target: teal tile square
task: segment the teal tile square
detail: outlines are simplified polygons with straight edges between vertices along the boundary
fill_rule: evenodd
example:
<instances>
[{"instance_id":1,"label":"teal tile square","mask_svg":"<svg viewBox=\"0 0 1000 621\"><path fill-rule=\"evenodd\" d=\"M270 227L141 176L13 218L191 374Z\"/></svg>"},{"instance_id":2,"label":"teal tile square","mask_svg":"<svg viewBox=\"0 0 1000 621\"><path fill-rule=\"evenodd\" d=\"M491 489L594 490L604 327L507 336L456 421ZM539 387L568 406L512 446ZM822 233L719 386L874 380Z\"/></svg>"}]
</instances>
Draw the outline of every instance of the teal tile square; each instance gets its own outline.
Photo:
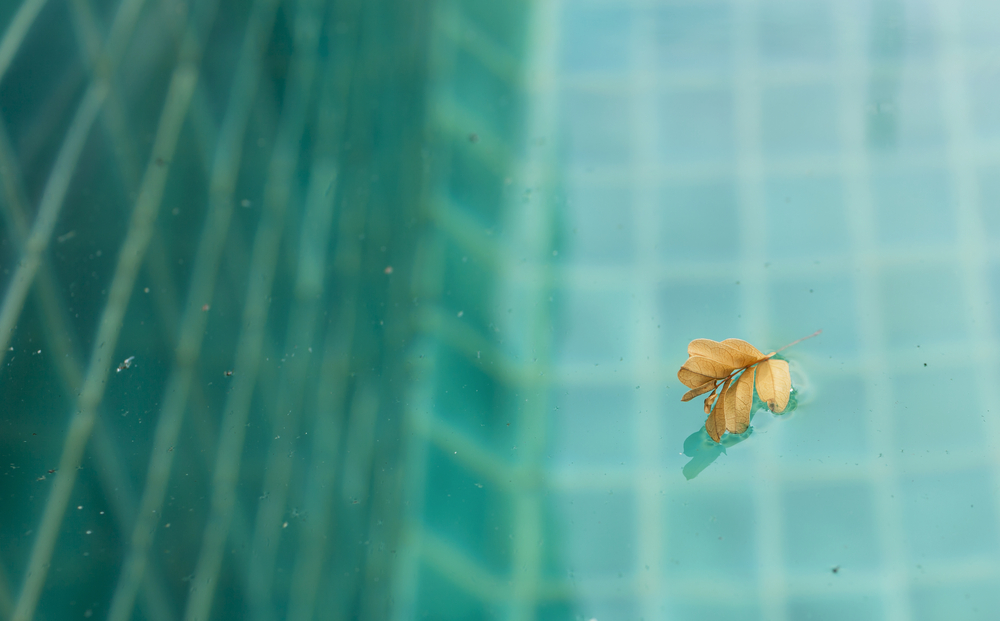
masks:
<instances>
[{"instance_id":1,"label":"teal tile square","mask_svg":"<svg viewBox=\"0 0 1000 621\"><path fill-rule=\"evenodd\" d=\"M794 596L789 599L788 608L788 618L797 621L883 621L886 617L885 605L879 594L872 594Z\"/></svg>"},{"instance_id":2,"label":"teal tile square","mask_svg":"<svg viewBox=\"0 0 1000 621\"><path fill-rule=\"evenodd\" d=\"M523 399L516 390L499 379L490 357L480 358L441 344L436 354L434 362L435 367L433 399L433 416L498 454L508 455L510 450L510 428L506 426L516 408L523 406Z\"/></svg>"},{"instance_id":3,"label":"teal tile square","mask_svg":"<svg viewBox=\"0 0 1000 621\"><path fill-rule=\"evenodd\" d=\"M653 5L644 17L652 24L656 49L656 60L661 70L672 72L688 70L706 72L716 72L729 69L732 64L733 48L732 8L728 2L708 2Z\"/></svg>"},{"instance_id":4,"label":"teal tile square","mask_svg":"<svg viewBox=\"0 0 1000 621\"><path fill-rule=\"evenodd\" d=\"M933 2L923 0L903 3L854 4L856 20L869 22L871 44L868 51L872 58L897 71L904 67L920 70L924 63L934 60L939 52L940 38L940 12Z\"/></svg>"},{"instance_id":5,"label":"teal tile square","mask_svg":"<svg viewBox=\"0 0 1000 621\"><path fill-rule=\"evenodd\" d=\"M576 265L616 265L629 264L634 256L634 235L635 227L632 207L633 193L629 186L594 186L583 183L569 189L560 227L561 245L566 249L559 252Z\"/></svg>"},{"instance_id":6,"label":"teal tile square","mask_svg":"<svg viewBox=\"0 0 1000 621\"><path fill-rule=\"evenodd\" d=\"M423 501L423 525L493 573L503 575L509 573L512 560L512 545L509 535L513 527L513 501L508 490L463 466L451 453L432 445L427 450L426 477L433 483L426 486Z\"/></svg>"},{"instance_id":7,"label":"teal tile square","mask_svg":"<svg viewBox=\"0 0 1000 621\"><path fill-rule=\"evenodd\" d=\"M882 324L884 337L888 346L910 349L919 345L923 348L932 348L936 345L966 341L968 337L967 309L960 271L954 265L939 264L908 267L894 267L884 270L880 276L879 292L882 311Z\"/></svg>"},{"instance_id":8,"label":"teal tile square","mask_svg":"<svg viewBox=\"0 0 1000 621\"><path fill-rule=\"evenodd\" d=\"M658 293L656 321L662 345L663 358L680 367L687 358L687 344L695 338L709 338L715 340L740 337L742 324L740 317L742 310L738 284L727 282L683 283L667 284ZM671 376L669 385L680 389L684 388L675 377Z\"/></svg>"},{"instance_id":9,"label":"teal tile square","mask_svg":"<svg viewBox=\"0 0 1000 621\"><path fill-rule=\"evenodd\" d=\"M765 182L766 223L767 239L767 258L773 259L819 260L845 256L851 249L853 244L844 203L843 184L839 177L827 176L771 176Z\"/></svg>"},{"instance_id":10,"label":"teal tile square","mask_svg":"<svg viewBox=\"0 0 1000 621\"><path fill-rule=\"evenodd\" d=\"M810 374L809 364L792 359L793 386L802 392L796 394L800 402L794 411L780 416L776 423L782 425L776 450L783 468L792 469L806 463L816 466L823 464L840 466L864 463L874 457L868 437L868 421L873 415L866 406L866 388L860 377L810 377L807 386L794 385L798 373ZM766 411L759 411L756 417L769 417L774 416Z\"/></svg>"},{"instance_id":11,"label":"teal tile square","mask_svg":"<svg viewBox=\"0 0 1000 621\"><path fill-rule=\"evenodd\" d=\"M871 177L871 190L877 221L877 234L879 241L883 244L911 249L915 247L954 243L956 232L955 203L948 174L944 170L935 168L893 170L876 168Z\"/></svg>"},{"instance_id":12,"label":"teal tile square","mask_svg":"<svg viewBox=\"0 0 1000 621\"><path fill-rule=\"evenodd\" d=\"M996 38L995 24L1000 23L1000 5L989 0L967 0L959 3L961 19L961 39L968 49L975 50L978 54L993 55L1000 53L1000 41Z\"/></svg>"},{"instance_id":13,"label":"teal tile square","mask_svg":"<svg viewBox=\"0 0 1000 621\"><path fill-rule=\"evenodd\" d=\"M977 369L966 365L941 368L936 362L932 352L921 349L914 349L913 370L908 373L895 373L891 377L893 397L892 416L897 447L910 453L942 455L946 451L953 453L984 450L987 436L987 425L983 418L985 408L980 405L976 390L970 388ZM929 359L928 367L922 367L924 359Z\"/></svg>"},{"instance_id":14,"label":"teal tile square","mask_svg":"<svg viewBox=\"0 0 1000 621\"><path fill-rule=\"evenodd\" d=\"M483 601L460 585L456 576L443 573L440 569L422 562L418 570L419 576L416 601L413 611L415 618L432 619L444 621L484 621L504 617L506 606Z\"/></svg>"},{"instance_id":15,"label":"teal tile square","mask_svg":"<svg viewBox=\"0 0 1000 621\"><path fill-rule=\"evenodd\" d=\"M663 535L663 570L667 577L702 578L709 580L729 580L741 582L752 582L756 580L758 564L755 518L755 504L751 491L743 489L709 492L697 490L690 482L688 488L671 490L664 500L665 528Z\"/></svg>"},{"instance_id":16,"label":"teal tile square","mask_svg":"<svg viewBox=\"0 0 1000 621\"><path fill-rule=\"evenodd\" d=\"M1000 68L992 66L970 71L966 82L968 89L972 123L974 135L981 140L995 140L1000 137L1000 108L997 104L1000 99Z\"/></svg>"},{"instance_id":17,"label":"teal tile square","mask_svg":"<svg viewBox=\"0 0 1000 621\"><path fill-rule=\"evenodd\" d=\"M1000 317L1000 261L994 261L989 268L990 294L987 303L992 317Z\"/></svg>"},{"instance_id":18,"label":"teal tile square","mask_svg":"<svg viewBox=\"0 0 1000 621\"><path fill-rule=\"evenodd\" d=\"M882 564L872 490L865 482L809 482L789 484L782 494L784 549L787 571L799 575L821 576L829 573L834 566L856 570L877 571Z\"/></svg>"},{"instance_id":19,"label":"teal tile square","mask_svg":"<svg viewBox=\"0 0 1000 621\"><path fill-rule=\"evenodd\" d=\"M556 360L571 363L604 364L613 363L631 354L631 297L626 289L616 287L610 290L564 289L554 296L555 312L559 319L553 326L554 351Z\"/></svg>"},{"instance_id":20,"label":"teal tile square","mask_svg":"<svg viewBox=\"0 0 1000 621\"><path fill-rule=\"evenodd\" d=\"M982 228L981 230L986 236L991 245L1000 245L1000 166L995 166L982 167L978 172L977 178L979 193L979 205L978 214Z\"/></svg>"},{"instance_id":21,"label":"teal tile square","mask_svg":"<svg viewBox=\"0 0 1000 621\"><path fill-rule=\"evenodd\" d=\"M627 93L597 92L589 90L568 88L561 92L558 115L562 126L563 143L562 148L565 161L571 165L586 167L627 166L631 163L632 131L630 110L631 104Z\"/></svg>"},{"instance_id":22,"label":"teal tile square","mask_svg":"<svg viewBox=\"0 0 1000 621\"><path fill-rule=\"evenodd\" d=\"M565 467L586 468L593 466L630 467L635 465L636 422L635 391L634 386L609 387L587 386L566 386L553 390L549 400L553 408L549 418L548 446L545 456L555 468Z\"/></svg>"},{"instance_id":23,"label":"teal tile square","mask_svg":"<svg viewBox=\"0 0 1000 621\"><path fill-rule=\"evenodd\" d=\"M564 612L560 612L555 616L545 616L539 615L538 621L573 621L597 619L613 619L625 621L640 621L644 618L640 614L640 603L637 598L625 596L611 597L595 596L582 587L576 595L575 600ZM626 588L623 583L622 590Z\"/></svg>"},{"instance_id":24,"label":"teal tile square","mask_svg":"<svg viewBox=\"0 0 1000 621\"><path fill-rule=\"evenodd\" d=\"M836 155L841 147L837 104L838 98L836 89L832 85L824 83L776 85L764 88L761 100L761 140L763 153L772 157L791 157L807 155Z\"/></svg>"},{"instance_id":25,"label":"teal tile square","mask_svg":"<svg viewBox=\"0 0 1000 621\"><path fill-rule=\"evenodd\" d=\"M759 4L758 25L759 49L764 60L770 62L825 62L833 60L835 49L833 28L834 22L831 3L821 1L805 2L769 0Z\"/></svg>"},{"instance_id":26,"label":"teal tile square","mask_svg":"<svg viewBox=\"0 0 1000 621\"><path fill-rule=\"evenodd\" d=\"M517 101L521 94L509 77L501 74L482 57L461 46L455 45L453 62L454 68L449 83L455 102L479 123L484 123L483 129L487 130L494 135L505 137L513 135L521 120L520 115L522 108ZM472 133L479 131L480 127L471 127L467 130Z\"/></svg>"},{"instance_id":27,"label":"teal tile square","mask_svg":"<svg viewBox=\"0 0 1000 621\"><path fill-rule=\"evenodd\" d=\"M664 161L679 163L732 161L735 156L733 97L731 89L723 87L718 88L684 89L668 89L660 95L657 107L658 115L660 156Z\"/></svg>"},{"instance_id":28,"label":"teal tile square","mask_svg":"<svg viewBox=\"0 0 1000 621\"><path fill-rule=\"evenodd\" d=\"M570 491L553 493L548 500L550 509L557 518L559 529L549 535L548 545L554 546L558 573L572 580L583 580L601 578L631 577L635 571L636 542L635 538L636 512L634 495L629 490L609 488L598 491Z\"/></svg>"},{"instance_id":29,"label":"teal tile square","mask_svg":"<svg viewBox=\"0 0 1000 621\"><path fill-rule=\"evenodd\" d=\"M942 619L960 619L964 621L995 621L1000 610L1000 590L995 579L984 577L976 579L963 579L944 584L923 584L910 590L910 598L914 621L938 621Z\"/></svg>"},{"instance_id":30,"label":"teal tile square","mask_svg":"<svg viewBox=\"0 0 1000 621\"><path fill-rule=\"evenodd\" d=\"M912 564L973 562L993 564L1000 550L997 529L997 513L995 505L995 480L991 471L985 468L962 470L938 474L903 474L900 483L900 514L902 518L902 528Z\"/></svg>"},{"instance_id":31,"label":"teal tile square","mask_svg":"<svg viewBox=\"0 0 1000 621\"><path fill-rule=\"evenodd\" d=\"M525 2L521 0L500 3L482 2L475 0L460 0L457 4L461 5L460 11L465 19L477 30L481 31L495 43L516 58L523 58L530 35L530 26L531 16L530 11L525 10Z\"/></svg>"},{"instance_id":32,"label":"teal tile square","mask_svg":"<svg viewBox=\"0 0 1000 621\"><path fill-rule=\"evenodd\" d=\"M667 602L666 609L669 615L664 618L674 621L757 621L764 619L758 597L738 597L721 591L709 600L703 599L673 598Z\"/></svg>"},{"instance_id":33,"label":"teal tile square","mask_svg":"<svg viewBox=\"0 0 1000 621\"><path fill-rule=\"evenodd\" d=\"M671 263L734 260L740 256L741 244L738 216L736 188L732 178L724 178L704 181L677 181L665 183L661 188L658 203L659 221L656 247L657 253L663 260ZM706 223L711 223L711 244L706 244L704 235L691 233L702 230Z\"/></svg>"},{"instance_id":34,"label":"teal tile square","mask_svg":"<svg viewBox=\"0 0 1000 621\"><path fill-rule=\"evenodd\" d=\"M941 95L943 86L939 80L913 76L909 73L900 74L895 73L875 75L869 84L867 130L869 144L880 152L911 153L916 150L937 151L944 148L947 142L947 130L945 126Z\"/></svg>"},{"instance_id":35,"label":"teal tile square","mask_svg":"<svg viewBox=\"0 0 1000 621\"><path fill-rule=\"evenodd\" d=\"M799 275L768 280L767 289L767 306L769 322L769 332L775 348L812 333L818 329L824 330L821 335L787 352L788 357L795 358L808 352L808 357L821 357L828 360L850 361L859 354L861 346L860 323L861 318L856 283L853 277L820 272L829 260L825 259L816 266L817 276Z\"/></svg>"},{"instance_id":36,"label":"teal tile square","mask_svg":"<svg viewBox=\"0 0 1000 621\"><path fill-rule=\"evenodd\" d=\"M633 39L632 24L635 12L631 7L606 4L567 3L562 14L560 24L562 33L561 66L566 73L593 72L621 73L627 69L630 61L630 43Z\"/></svg>"}]
</instances>

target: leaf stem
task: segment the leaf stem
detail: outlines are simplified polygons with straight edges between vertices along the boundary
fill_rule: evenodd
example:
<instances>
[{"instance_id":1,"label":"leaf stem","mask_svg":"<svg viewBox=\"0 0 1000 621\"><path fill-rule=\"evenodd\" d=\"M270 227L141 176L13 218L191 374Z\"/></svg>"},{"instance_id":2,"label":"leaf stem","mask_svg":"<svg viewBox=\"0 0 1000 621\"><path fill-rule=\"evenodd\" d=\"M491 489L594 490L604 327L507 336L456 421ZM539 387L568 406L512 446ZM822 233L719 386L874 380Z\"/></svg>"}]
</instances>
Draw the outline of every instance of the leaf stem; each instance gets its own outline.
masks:
<instances>
[{"instance_id":1,"label":"leaf stem","mask_svg":"<svg viewBox=\"0 0 1000 621\"><path fill-rule=\"evenodd\" d=\"M801 338L786 345L774 352L774 354L778 353L786 349L803 341L817 336L822 333L821 328L810 335Z\"/></svg>"}]
</instances>

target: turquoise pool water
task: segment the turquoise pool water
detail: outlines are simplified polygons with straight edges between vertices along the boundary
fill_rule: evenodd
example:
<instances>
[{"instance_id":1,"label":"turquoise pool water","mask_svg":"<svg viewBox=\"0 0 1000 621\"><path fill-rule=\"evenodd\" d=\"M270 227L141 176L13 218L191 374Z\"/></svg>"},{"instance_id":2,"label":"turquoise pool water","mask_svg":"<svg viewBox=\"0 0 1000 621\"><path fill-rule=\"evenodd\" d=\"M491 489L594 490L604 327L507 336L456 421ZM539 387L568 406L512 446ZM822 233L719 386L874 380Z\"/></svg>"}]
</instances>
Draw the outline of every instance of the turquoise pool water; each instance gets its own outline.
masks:
<instances>
[{"instance_id":1,"label":"turquoise pool water","mask_svg":"<svg viewBox=\"0 0 1000 621\"><path fill-rule=\"evenodd\" d=\"M1000 153L998 9L983 0L836 2L637 0L478 1L314 0L23 0L0 6L0 364L0 619L419 619L763 621L995 619L1000 612L1000 425L992 395L1000 367ZM780 416L758 408L749 435L706 441L701 399L685 403L677 375L692 338L741 338L767 353L821 328L822 334L782 352L791 366L795 406Z\"/></svg>"}]
</instances>

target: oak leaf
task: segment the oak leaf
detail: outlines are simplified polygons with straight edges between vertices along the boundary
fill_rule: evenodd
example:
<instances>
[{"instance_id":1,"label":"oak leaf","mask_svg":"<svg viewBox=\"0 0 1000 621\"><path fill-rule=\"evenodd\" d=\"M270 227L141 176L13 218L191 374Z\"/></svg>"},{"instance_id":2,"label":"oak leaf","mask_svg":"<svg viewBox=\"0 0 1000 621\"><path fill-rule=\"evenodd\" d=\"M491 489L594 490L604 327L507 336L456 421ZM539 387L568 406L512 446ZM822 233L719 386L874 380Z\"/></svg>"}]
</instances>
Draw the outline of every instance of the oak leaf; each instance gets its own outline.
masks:
<instances>
[{"instance_id":1,"label":"oak leaf","mask_svg":"<svg viewBox=\"0 0 1000 621\"><path fill-rule=\"evenodd\" d=\"M694 339L688 346L689 358L678 372L678 379L690 389L681 399L686 401L710 391L704 402L704 410L707 416L706 430L715 442L720 442L721 436L727 431L734 434L744 434L749 426L754 386L760 399L775 413L782 413L787 406L791 390L791 380L787 361L772 358L779 352L806 339L821 334L821 329L812 334L766 355L745 341L738 339L728 339L718 342L707 339Z\"/></svg>"}]
</instances>

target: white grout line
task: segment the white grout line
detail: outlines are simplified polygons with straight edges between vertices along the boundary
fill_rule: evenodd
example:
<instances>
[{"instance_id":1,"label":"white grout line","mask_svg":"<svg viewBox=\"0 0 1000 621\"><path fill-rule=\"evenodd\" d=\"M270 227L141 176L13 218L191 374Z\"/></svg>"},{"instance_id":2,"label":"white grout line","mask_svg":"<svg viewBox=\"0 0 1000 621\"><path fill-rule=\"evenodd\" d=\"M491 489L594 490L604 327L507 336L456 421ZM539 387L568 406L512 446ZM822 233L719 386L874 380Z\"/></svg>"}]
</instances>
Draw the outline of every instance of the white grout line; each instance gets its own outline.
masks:
<instances>
[{"instance_id":1,"label":"white grout line","mask_svg":"<svg viewBox=\"0 0 1000 621\"><path fill-rule=\"evenodd\" d=\"M24 39L34 23L38 15L48 0L24 0L11 20L0 41L0 81L1 83L10 65L20 49Z\"/></svg>"},{"instance_id":2,"label":"white grout line","mask_svg":"<svg viewBox=\"0 0 1000 621\"><path fill-rule=\"evenodd\" d=\"M857 318L862 351L861 357L865 380L867 415L867 433L873 453L893 454L892 389L886 381L878 381L878 370L885 369L889 359L884 337L885 320L879 298L879 275L883 266L872 258L877 256L878 245L874 237L875 218L866 141L865 110L861 103L866 101L865 76L870 74L865 53L867 43L858 25L859 16L851 11L860 9L844 3L835 15L835 32L846 69L841 77L840 130L844 137L845 205L854 245L853 271L856 276L858 301ZM875 526L885 569L883 587L886 618L890 621L910 620L912 614L907 593L907 579L898 483L895 462L887 459L884 468L871 471L875 514Z\"/></svg>"},{"instance_id":3,"label":"white grout line","mask_svg":"<svg viewBox=\"0 0 1000 621\"><path fill-rule=\"evenodd\" d=\"M995 404L996 380L1000 371L1000 357L997 352L998 320L989 312L991 307L990 292L993 287L989 275L992 253L984 230L982 212L986 208L982 201L977 180L978 163L973 155L975 146L974 129L970 123L972 108L968 97L969 59L961 44L961 16L958 12L961 6L956 3L942 1L937 4L939 25L941 94L943 98L942 108L949 138L947 152L949 177L954 188L958 223L959 251L956 256L961 269L961 282L967 301L965 305L970 332L969 339L988 356L974 367L979 410L983 412L989 437L1000 438L1000 418L989 409ZM985 449L992 462L993 480L1000 480L1000 451ZM993 492L994 501L1000 509L1000 496Z\"/></svg>"},{"instance_id":4,"label":"white grout line","mask_svg":"<svg viewBox=\"0 0 1000 621\"><path fill-rule=\"evenodd\" d=\"M662 563L667 527L662 494L662 468L657 468L664 448L660 418L664 409L662 401L662 377L657 375L657 365L649 363L658 358L659 337L662 333L654 319L657 314L657 293L659 282L656 272L632 269L631 276L633 296L631 321L636 327L631 332L630 356L631 378L638 388L628 390L635 395L636 425L634 442L638 450L638 468L634 470L637 525L634 532L635 566L633 579L643 586L638 597L640 617L654 619L660 616L666 602ZM658 202L658 178L647 174L647 169L655 166L659 141L658 88L646 75L657 64L654 25L640 10L632 12L632 55L631 74L627 85L631 93L632 170L636 178L630 183L636 190L632 212L635 258L639 265L654 265L657 260L657 239L660 232ZM679 471L667 474L679 477Z\"/></svg>"},{"instance_id":5,"label":"white grout line","mask_svg":"<svg viewBox=\"0 0 1000 621\"><path fill-rule=\"evenodd\" d=\"M738 218L742 232L740 271L743 319L749 338L766 341L767 285L768 275L764 267L765 258L760 241L766 237L764 190L763 185L764 170L761 137L762 109L757 24L759 6L755 0L748 0L734 5L735 124L737 155ZM753 452L755 482L752 486L755 501L756 547L759 571L756 577L761 600L762 617L773 621L785 621L786 617L787 586L784 565L781 496L781 482L774 455L760 442L744 445ZM775 433L782 433L780 425Z\"/></svg>"},{"instance_id":6,"label":"white grout line","mask_svg":"<svg viewBox=\"0 0 1000 621\"><path fill-rule=\"evenodd\" d=\"M525 62L526 97L530 102L521 143L528 145L527 154L518 160L512 176L520 185L534 192L530 202L512 192L507 209L515 236L523 245L516 256L527 256L531 263L547 264L551 258L553 213L556 208L551 172L559 93L554 87L554 76L558 73L561 3L557 0L535 3L530 11L528 48L532 54ZM543 552L553 544L545 540L545 489L528 485L513 494L514 530L511 573L514 595L508 612L510 621L535 621L538 610L538 590L543 574ZM516 413L519 461L528 469L542 474L545 449L549 391L547 383L540 384L532 382L519 392L529 397ZM521 266L508 264L502 275L502 285L514 296L520 291L534 300L523 300L526 309L538 308L521 328L527 334L523 336L544 369L551 365L549 307L546 302L551 283L547 277L522 288L508 277ZM543 138L548 146L542 147L535 142Z\"/></svg>"}]
</instances>

